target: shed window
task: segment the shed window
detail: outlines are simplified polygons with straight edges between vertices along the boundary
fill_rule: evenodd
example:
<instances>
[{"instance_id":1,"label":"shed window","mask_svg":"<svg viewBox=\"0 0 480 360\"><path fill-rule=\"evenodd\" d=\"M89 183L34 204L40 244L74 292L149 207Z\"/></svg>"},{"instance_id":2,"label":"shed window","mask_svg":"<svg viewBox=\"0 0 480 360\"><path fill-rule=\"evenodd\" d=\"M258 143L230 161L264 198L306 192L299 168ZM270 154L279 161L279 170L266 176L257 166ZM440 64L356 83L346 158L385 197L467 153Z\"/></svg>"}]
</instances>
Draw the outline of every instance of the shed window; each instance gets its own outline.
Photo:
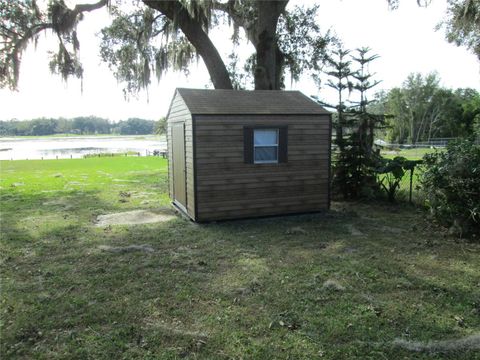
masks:
<instances>
[{"instance_id":1,"label":"shed window","mask_svg":"<svg viewBox=\"0 0 480 360\"><path fill-rule=\"evenodd\" d=\"M244 162L247 164L259 164L286 163L288 156L288 127L284 125L280 126L267 126L259 125L254 127L246 126L244 128Z\"/></svg>"},{"instance_id":2,"label":"shed window","mask_svg":"<svg viewBox=\"0 0 480 360\"><path fill-rule=\"evenodd\" d=\"M278 163L278 129L254 129L254 163Z\"/></svg>"}]
</instances>

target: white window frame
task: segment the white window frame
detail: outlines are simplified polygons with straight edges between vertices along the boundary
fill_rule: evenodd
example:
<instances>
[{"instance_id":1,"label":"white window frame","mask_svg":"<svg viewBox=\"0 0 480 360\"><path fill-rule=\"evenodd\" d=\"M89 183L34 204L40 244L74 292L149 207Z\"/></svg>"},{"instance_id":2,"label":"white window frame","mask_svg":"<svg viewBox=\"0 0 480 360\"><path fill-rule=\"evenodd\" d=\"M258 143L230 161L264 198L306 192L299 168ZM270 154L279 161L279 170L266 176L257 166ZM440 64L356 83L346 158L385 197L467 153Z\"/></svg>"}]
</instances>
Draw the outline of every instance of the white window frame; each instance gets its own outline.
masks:
<instances>
[{"instance_id":1,"label":"white window frame","mask_svg":"<svg viewBox=\"0 0 480 360\"><path fill-rule=\"evenodd\" d=\"M279 157L279 129L277 128L254 128L253 131L253 158L254 164L274 164L278 163ZM269 144L255 145L255 132L257 131L275 131L276 133L276 143L274 144ZM256 160L256 150L257 146L258 148L267 147L276 147L276 159L274 160Z\"/></svg>"}]
</instances>

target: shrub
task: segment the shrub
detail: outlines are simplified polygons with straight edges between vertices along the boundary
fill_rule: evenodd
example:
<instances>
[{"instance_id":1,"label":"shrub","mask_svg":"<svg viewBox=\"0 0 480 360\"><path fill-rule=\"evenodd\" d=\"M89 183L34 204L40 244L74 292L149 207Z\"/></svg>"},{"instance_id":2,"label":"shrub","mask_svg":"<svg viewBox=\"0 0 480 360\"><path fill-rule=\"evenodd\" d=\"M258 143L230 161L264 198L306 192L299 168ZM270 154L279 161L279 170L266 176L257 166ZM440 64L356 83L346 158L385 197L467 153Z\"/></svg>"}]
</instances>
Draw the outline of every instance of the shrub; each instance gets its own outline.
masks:
<instances>
[{"instance_id":1,"label":"shrub","mask_svg":"<svg viewBox=\"0 0 480 360\"><path fill-rule=\"evenodd\" d=\"M436 152L424 156L425 169L421 181L426 197L427 204L433 215L441 224L449 227L452 233L460 235L471 235L480 233L480 145L476 145L473 141L465 140L449 145L445 152Z\"/></svg>"},{"instance_id":2,"label":"shrub","mask_svg":"<svg viewBox=\"0 0 480 360\"><path fill-rule=\"evenodd\" d=\"M379 165L376 170L376 171L379 176L379 183L387 195L389 202L395 202L397 191L400 187L400 183L408 170L412 171L411 176L413 175L413 171L416 165L421 163L421 160L409 160L403 157L398 156L392 159L382 158L379 161Z\"/></svg>"}]
</instances>

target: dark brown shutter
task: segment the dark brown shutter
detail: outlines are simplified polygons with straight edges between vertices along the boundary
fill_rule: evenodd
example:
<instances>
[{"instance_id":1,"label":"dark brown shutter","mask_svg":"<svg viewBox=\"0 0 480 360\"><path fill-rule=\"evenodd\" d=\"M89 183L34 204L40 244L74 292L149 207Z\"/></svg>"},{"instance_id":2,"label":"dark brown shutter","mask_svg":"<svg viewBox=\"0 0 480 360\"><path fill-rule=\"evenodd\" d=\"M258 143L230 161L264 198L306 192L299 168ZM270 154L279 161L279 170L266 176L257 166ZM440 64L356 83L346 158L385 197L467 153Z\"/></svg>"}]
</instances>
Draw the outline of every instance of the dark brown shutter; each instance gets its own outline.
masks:
<instances>
[{"instance_id":1,"label":"dark brown shutter","mask_svg":"<svg viewBox=\"0 0 480 360\"><path fill-rule=\"evenodd\" d=\"M281 163L286 163L288 160L288 128L289 127L285 126L279 128L279 155L278 162Z\"/></svg>"},{"instance_id":2,"label":"dark brown shutter","mask_svg":"<svg viewBox=\"0 0 480 360\"><path fill-rule=\"evenodd\" d=\"M253 144L254 138L253 132L253 128L249 127L244 127L243 135L244 137L244 163L251 164L253 164L254 160L253 158L254 156L253 151L254 153Z\"/></svg>"}]
</instances>

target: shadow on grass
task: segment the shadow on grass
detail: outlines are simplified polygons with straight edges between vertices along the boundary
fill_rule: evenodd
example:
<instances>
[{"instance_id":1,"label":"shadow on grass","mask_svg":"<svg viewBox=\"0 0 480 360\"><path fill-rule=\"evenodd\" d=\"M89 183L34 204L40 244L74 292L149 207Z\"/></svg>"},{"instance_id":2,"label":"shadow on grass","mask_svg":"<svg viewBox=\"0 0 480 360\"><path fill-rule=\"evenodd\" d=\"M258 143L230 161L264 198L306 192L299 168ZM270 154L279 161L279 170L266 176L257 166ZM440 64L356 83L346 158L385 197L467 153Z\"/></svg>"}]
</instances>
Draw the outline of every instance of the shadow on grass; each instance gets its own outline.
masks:
<instances>
[{"instance_id":1,"label":"shadow on grass","mask_svg":"<svg viewBox=\"0 0 480 360\"><path fill-rule=\"evenodd\" d=\"M328 213L198 225L182 219L148 225L95 228L90 225L95 212L118 210L112 205L102 203L96 192L74 194L75 207L67 210L60 204L45 212L34 209L53 199L45 194L23 199L9 208L7 219L9 223L7 249L16 248L25 252L4 263L5 274L4 291L5 326L2 332L2 355L9 357L30 357L40 353L47 357L136 358L282 358L312 359L319 356L349 358L383 355L390 358L411 356L410 351L394 348L394 338L430 339L456 336L479 327L478 321L465 318L468 329L459 327L451 315L469 313L476 293L467 285L460 286L462 275L442 274L443 288L422 275L410 271L409 264L419 265L423 259L414 257L421 250L414 241L416 235L386 234L379 230L389 221L407 232L414 216L400 209L395 213L380 216L381 211L372 207L367 215L378 222L361 217L364 208L336 210ZM99 245L125 246L134 245L150 245L155 251L110 253L101 249ZM45 222L35 234L24 228L24 218L37 215L53 217L51 222ZM325 288L326 280L337 281L343 288ZM352 236L349 223L361 229L364 235ZM432 358L430 354L416 354L417 358ZM455 355L467 359L469 352ZM446 284L451 278L455 284Z\"/></svg>"}]
</instances>

